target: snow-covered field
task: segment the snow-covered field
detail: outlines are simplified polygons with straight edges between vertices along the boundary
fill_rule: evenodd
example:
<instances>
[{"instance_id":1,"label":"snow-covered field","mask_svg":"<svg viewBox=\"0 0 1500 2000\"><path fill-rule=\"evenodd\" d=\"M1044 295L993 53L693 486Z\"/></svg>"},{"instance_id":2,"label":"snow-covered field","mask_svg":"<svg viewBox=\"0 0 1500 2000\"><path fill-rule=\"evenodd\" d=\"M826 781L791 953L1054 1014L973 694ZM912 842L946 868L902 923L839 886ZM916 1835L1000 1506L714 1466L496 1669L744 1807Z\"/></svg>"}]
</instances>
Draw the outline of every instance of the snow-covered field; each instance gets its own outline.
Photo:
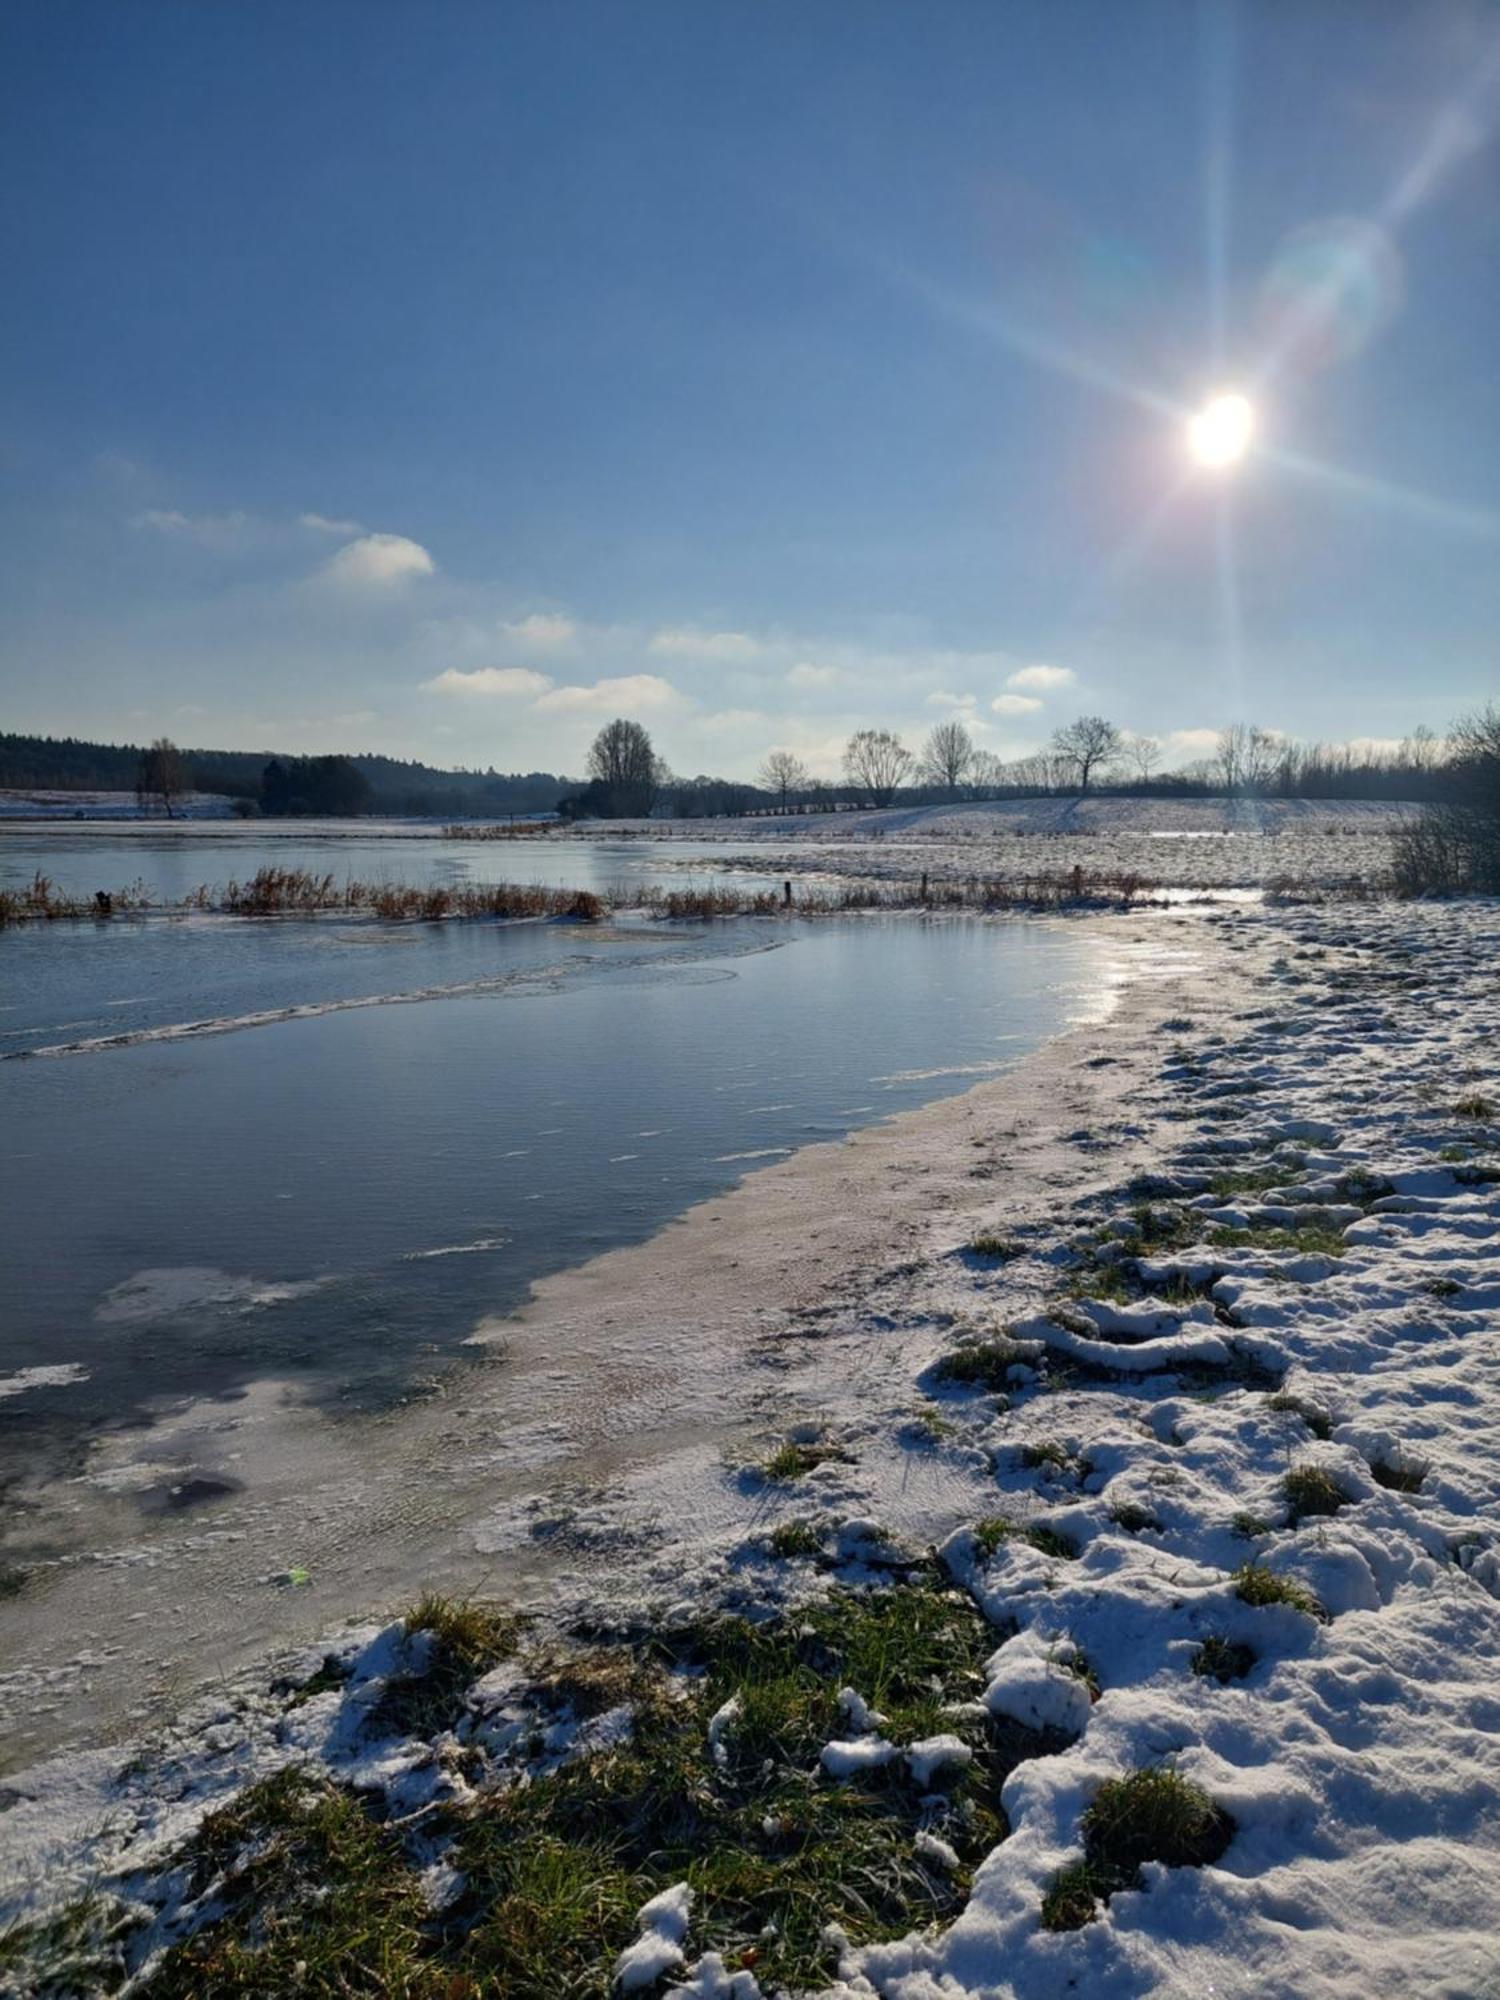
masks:
<instances>
[{"instance_id":1,"label":"snow-covered field","mask_svg":"<svg viewBox=\"0 0 1500 2000\"><path fill-rule=\"evenodd\" d=\"M655 1284L701 1320L740 1319L767 1372L766 1429L731 1454L688 1446L557 1508L510 1502L475 1525L481 1548L547 1534L578 1551L577 1608L671 1621L706 1603L769 1614L839 1582L875 1590L930 1544L995 1626L981 1712L1066 1733L1069 1746L1019 1762L1003 1787L1009 1833L982 1864L956 1922L897 1943L847 1944L828 1992L844 2000L1094 1996L1478 1996L1500 1992L1500 1183L1500 907L1360 905L1133 918L1135 950L1177 962L1174 976L1005 1080L861 1138L854 1167L799 1183L791 1161L679 1224L656 1253L621 1252L582 1290L628 1314ZM166 1864L207 1808L289 1760L310 1759L402 1816L521 1779L541 1759L604 1753L613 1738L575 1724L544 1744L501 1722L515 1684L479 1683L456 1741L374 1740L363 1726L380 1686L415 1643L398 1629L340 1641L352 1677L292 1708L263 1672L228 1685L142 1751L95 1750L10 1778L0 1826L0 1881L14 1909L37 1911L86 1886L113 1888L166 1924L137 1934L136 1954L214 1915ZM1164 1763L1197 1783L1234 1824L1226 1848L1209 1866L1146 1868L1078 1930L1043 1929L1042 1897L1080 1853L1083 1814L1105 1780ZM666 1975L658 1991L755 2000L755 1973L703 1955L685 1891L643 1912L641 1960ZM812 1238L861 1203L867 1253L786 1283L752 1257L778 1186ZM826 1777L894 1757L934 1787L953 1744L887 1742L854 1688ZM749 1470L786 1439L838 1454L778 1480ZM822 1559L770 1553L767 1535L794 1521L806 1527ZM707 1771L735 1723L721 1711L702 1747Z\"/></svg>"},{"instance_id":2,"label":"snow-covered field","mask_svg":"<svg viewBox=\"0 0 1500 2000\"><path fill-rule=\"evenodd\" d=\"M1072 797L727 820L608 822L549 838L686 838L724 843L725 864L892 879L987 877L1011 882L1082 868L1086 874L1134 875L1147 883L1189 888L1257 888L1280 883L1311 890L1383 884L1390 874L1395 833L1416 808L1385 802L1234 799L1230 798L1154 799Z\"/></svg>"}]
</instances>

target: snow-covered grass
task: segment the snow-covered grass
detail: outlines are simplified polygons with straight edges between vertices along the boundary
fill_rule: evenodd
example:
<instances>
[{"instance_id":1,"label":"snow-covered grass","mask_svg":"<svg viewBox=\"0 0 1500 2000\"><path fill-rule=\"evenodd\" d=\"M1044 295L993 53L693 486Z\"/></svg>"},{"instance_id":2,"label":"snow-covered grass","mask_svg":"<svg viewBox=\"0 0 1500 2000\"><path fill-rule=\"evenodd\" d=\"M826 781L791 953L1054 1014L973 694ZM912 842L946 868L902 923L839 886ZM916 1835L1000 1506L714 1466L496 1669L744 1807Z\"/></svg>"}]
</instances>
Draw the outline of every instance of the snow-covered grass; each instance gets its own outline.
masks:
<instances>
[{"instance_id":1,"label":"snow-covered grass","mask_svg":"<svg viewBox=\"0 0 1500 2000\"><path fill-rule=\"evenodd\" d=\"M387 1989L605 1995L617 1969L649 1965L659 1992L747 2000L788 1988L853 2000L1209 1992L1223 1996L1482 1995L1500 1928L1500 1601L1500 908L1481 904L1417 910L1375 905L1221 915L1212 924L1239 976L1232 1007L1166 1022L1109 1128L1071 1135L1095 1172L1063 1194L1040 1182L1025 1202L976 1154L978 1208L930 1212L920 1253L866 1270L784 1332L775 1364L824 1402L823 1424L778 1432L798 1452L770 1477L776 1432L728 1462L582 1501L596 1531L623 1537L643 1492L674 1509L615 1611L602 1589L588 1635L571 1647L501 1622L431 1710L404 1736L383 1704L437 1669L438 1613L308 1658L292 1684L201 1713L128 1771L94 1762L95 1799L115 1820L46 1846L46 1814L78 1772L22 1774L1 1840L16 1905L53 1928L9 1939L9 1954L161 1967L144 1992ZM17 1894L15 1856L29 1829L46 1879ZM981 1215L1006 1254L975 1254Z\"/></svg>"},{"instance_id":2,"label":"snow-covered grass","mask_svg":"<svg viewBox=\"0 0 1500 2000\"><path fill-rule=\"evenodd\" d=\"M726 866L771 869L788 876L810 871L864 878L958 880L978 874L1006 882L1041 873L1131 876L1144 881L1187 888L1260 889L1283 885L1300 894L1367 888L1391 883L1401 831L1417 814L1415 806L1371 801L1262 800L1220 797L1161 799L1093 796L967 803L731 820L596 822L546 837L567 840L647 838L669 844L674 838L723 844Z\"/></svg>"}]
</instances>

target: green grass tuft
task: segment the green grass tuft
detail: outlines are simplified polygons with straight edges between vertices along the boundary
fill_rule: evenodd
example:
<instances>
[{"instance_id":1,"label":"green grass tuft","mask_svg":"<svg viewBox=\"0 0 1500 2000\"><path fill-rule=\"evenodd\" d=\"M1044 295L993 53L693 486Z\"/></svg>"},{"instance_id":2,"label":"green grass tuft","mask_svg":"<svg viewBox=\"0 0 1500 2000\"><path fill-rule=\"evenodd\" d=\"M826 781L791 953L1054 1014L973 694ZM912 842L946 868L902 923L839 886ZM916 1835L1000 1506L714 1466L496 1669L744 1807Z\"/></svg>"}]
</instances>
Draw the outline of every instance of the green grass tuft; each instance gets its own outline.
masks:
<instances>
[{"instance_id":1,"label":"green grass tuft","mask_svg":"<svg viewBox=\"0 0 1500 2000\"><path fill-rule=\"evenodd\" d=\"M967 1343L940 1359L933 1370L934 1380L994 1392L1003 1391L1008 1385L1010 1369L1027 1359L1023 1352L1013 1341L1001 1337L989 1340Z\"/></svg>"},{"instance_id":2,"label":"green grass tuft","mask_svg":"<svg viewBox=\"0 0 1500 2000\"><path fill-rule=\"evenodd\" d=\"M1281 1603L1322 1621L1327 1615L1319 1601L1307 1586L1278 1574L1261 1564L1250 1561L1233 1574L1237 1598L1257 1609Z\"/></svg>"},{"instance_id":3,"label":"green grass tuft","mask_svg":"<svg viewBox=\"0 0 1500 2000\"><path fill-rule=\"evenodd\" d=\"M1210 1231L1206 1240L1212 1247L1238 1249L1260 1249L1287 1255L1323 1255L1334 1258L1342 1257L1347 1251L1342 1229L1334 1225L1306 1224L1292 1229L1265 1225L1242 1228L1219 1227Z\"/></svg>"},{"instance_id":4,"label":"green grass tuft","mask_svg":"<svg viewBox=\"0 0 1500 2000\"><path fill-rule=\"evenodd\" d=\"M1052 1930L1077 1929L1092 1919L1100 1903L1119 1891L1139 1887L1141 1867L1151 1861L1170 1867L1204 1866L1220 1858L1236 1830L1232 1818L1198 1787L1166 1767L1153 1767L1105 1783L1081 1818L1085 1858L1056 1875L1042 1903L1042 1927Z\"/></svg>"},{"instance_id":5,"label":"green grass tuft","mask_svg":"<svg viewBox=\"0 0 1500 2000\"><path fill-rule=\"evenodd\" d=\"M1310 1462L1291 1468L1282 1481L1282 1491L1288 1505L1291 1523L1295 1525L1307 1518L1333 1516L1347 1503L1348 1497L1324 1467Z\"/></svg>"},{"instance_id":6,"label":"green grass tuft","mask_svg":"<svg viewBox=\"0 0 1500 2000\"><path fill-rule=\"evenodd\" d=\"M1494 1100L1476 1092L1456 1100L1452 1107L1453 1115L1482 1122L1494 1121L1497 1115L1497 1106Z\"/></svg>"},{"instance_id":7,"label":"green grass tuft","mask_svg":"<svg viewBox=\"0 0 1500 2000\"><path fill-rule=\"evenodd\" d=\"M1272 1523L1251 1512L1242 1510L1236 1512L1231 1519L1231 1526L1234 1533L1246 1539L1257 1539L1273 1533Z\"/></svg>"},{"instance_id":8,"label":"green grass tuft","mask_svg":"<svg viewBox=\"0 0 1500 2000\"><path fill-rule=\"evenodd\" d=\"M1130 1533L1139 1533L1147 1530L1159 1528L1160 1522L1146 1507L1129 1501L1116 1503L1110 1510L1110 1519L1118 1526Z\"/></svg>"},{"instance_id":9,"label":"green grass tuft","mask_svg":"<svg viewBox=\"0 0 1500 2000\"><path fill-rule=\"evenodd\" d=\"M1005 1542L1013 1539L1023 1541L1045 1555L1058 1560L1074 1560L1079 1552L1076 1545L1060 1532L1040 1524L1017 1523L1008 1516L996 1515L983 1518L976 1523L972 1532L977 1554L983 1560L989 1560Z\"/></svg>"},{"instance_id":10,"label":"green grass tuft","mask_svg":"<svg viewBox=\"0 0 1500 2000\"><path fill-rule=\"evenodd\" d=\"M833 1462L851 1462L850 1454L832 1443L788 1441L778 1448L759 1468L762 1478L775 1483L788 1483L800 1478L823 1464Z\"/></svg>"},{"instance_id":11,"label":"green grass tuft","mask_svg":"<svg viewBox=\"0 0 1500 2000\"><path fill-rule=\"evenodd\" d=\"M1024 1469L1063 1474L1082 1473L1083 1464L1060 1443L1048 1439L1037 1443L1024 1445L1020 1452L1020 1464Z\"/></svg>"},{"instance_id":12,"label":"green grass tuft","mask_svg":"<svg viewBox=\"0 0 1500 2000\"><path fill-rule=\"evenodd\" d=\"M1245 1677L1255 1664L1256 1656L1252 1648L1242 1643L1228 1640L1220 1636L1210 1636L1197 1647L1190 1661L1190 1668L1194 1675L1225 1683Z\"/></svg>"},{"instance_id":13,"label":"green grass tuft","mask_svg":"<svg viewBox=\"0 0 1500 2000\"><path fill-rule=\"evenodd\" d=\"M766 1545L772 1555L784 1559L815 1558L823 1552L822 1540L812 1523L801 1519L793 1519L777 1525L766 1538Z\"/></svg>"},{"instance_id":14,"label":"green grass tuft","mask_svg":"<svg viewBox=\"0 0 1500 2000\"><path fill-rule=\"evenodd\" d=\"M980 1231L971 1236L968 1248L974 1255L985 1258L1006 1261L1013 1260L1025 1254L1025 1245L1016 1239L994 1231Z\"/></svg>"},{"instance_id":15,"label":"green grass tuft","mask_svg":"<svg viewBox=\"0 0 1500 2000\"><path fill-rule=\"evenodd\" d=\"M431 1652L426 1672L394 1678L371 1713L369 1726L377 1733L430 1737L453 1725L463 1713L466 1694L475 1681L514 1650L520 1630L516 1620L477 1603L430 1593L402 1620L408 1632L431 1634Z\"/></svg>"}]
</instances>

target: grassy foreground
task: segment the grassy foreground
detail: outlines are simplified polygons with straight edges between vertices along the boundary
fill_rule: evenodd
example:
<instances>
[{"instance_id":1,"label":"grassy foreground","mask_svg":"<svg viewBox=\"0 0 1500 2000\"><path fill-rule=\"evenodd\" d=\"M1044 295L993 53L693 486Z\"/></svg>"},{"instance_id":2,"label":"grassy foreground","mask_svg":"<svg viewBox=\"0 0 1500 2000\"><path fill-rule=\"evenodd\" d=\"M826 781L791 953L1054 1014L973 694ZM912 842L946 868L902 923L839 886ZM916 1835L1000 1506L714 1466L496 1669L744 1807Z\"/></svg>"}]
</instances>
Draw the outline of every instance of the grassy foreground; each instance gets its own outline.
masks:
<instances>
[{"instance_id":1,"label":"grassy foreground","mask_svg":"<svg viewBox=\"0 0 1500 2000\"><path fill-rule=\"evenodd\" d=\"M693 1889L692 1955L717 1949L731 1968L753 1968L766 1993L820 1985L836 1970L839 1929L854 1943L901 1935L953 1916L966 1900L972 1866L1006 1834L999 1789L1016 1762L1066 1744L988 1715L978 1703L985 1661L1003 1636L935 1567L924 1565L887 1588L841 1591L767 1626L727 1616L557 1655L531 1654L515 1624L474 1608L428 1599L405 1622L432 1635L424 1673L388 1684L364 1724L371 1743L410 1732L433 1739L460 1781L440 1801L398 1820L312 1765L294 1765L254 1785L205 1821L178 1857L179 1915L152 1936L103 1903L79 1905L49 1926L0 1939L0 1975L27 1967L41 1992L113 1992L134 1972L133 1989L169 1997L384 1994L447 2000L494 1993L530 2000L605 2000L643 1904L680 1881ZM841 1692L852 1687L868 1705L891 1760L840 1779L823 1770L822 1747L852 1733ZM525 1715L498 1756L468 1689L505 1657L515 1660ZM909 1764L904 1748L938 1736L961 1740L933 1769ZM457 1891L435 1907L422 1875L440 1860ZM346 1699L328 1671L292 1699Z\"/></svg>"}]
</instances>

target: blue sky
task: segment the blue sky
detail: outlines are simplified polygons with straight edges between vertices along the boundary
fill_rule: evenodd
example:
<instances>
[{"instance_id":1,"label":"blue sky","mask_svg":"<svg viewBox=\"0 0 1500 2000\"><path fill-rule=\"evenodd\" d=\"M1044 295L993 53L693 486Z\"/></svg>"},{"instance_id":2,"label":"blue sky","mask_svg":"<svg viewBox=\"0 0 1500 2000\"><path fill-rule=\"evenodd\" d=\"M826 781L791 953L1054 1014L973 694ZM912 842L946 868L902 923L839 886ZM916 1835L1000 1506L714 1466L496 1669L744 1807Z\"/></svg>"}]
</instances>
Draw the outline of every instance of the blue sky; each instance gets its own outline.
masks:
<instances>
[{"instance_id":1,"label":"blue sky","mask_svg":"<svg viewBox=\"0 0 1500 2000\"><path fill-rule=\"evenodd\" d=\"M576 769L593 730L615 712L639 716L675 769L750 773L774 744L831 773L848 730L869 723L920 735L954 713L997 753L1015 755L1085 708L1195 755L1218 725L1241 716L1295 735L1394 738L1494 693L1500 609L1500 13L1466 0L1131 0L821 1L423 0L10 0L0 27L0 161L8 306L0 333L0 690L6 727L247 747L383 749L448 762ZM1183 445L1186 414L1224 386L1256 403L1257 448L1230 473L1195 466Z\"/></svg>"}]
</instances>

